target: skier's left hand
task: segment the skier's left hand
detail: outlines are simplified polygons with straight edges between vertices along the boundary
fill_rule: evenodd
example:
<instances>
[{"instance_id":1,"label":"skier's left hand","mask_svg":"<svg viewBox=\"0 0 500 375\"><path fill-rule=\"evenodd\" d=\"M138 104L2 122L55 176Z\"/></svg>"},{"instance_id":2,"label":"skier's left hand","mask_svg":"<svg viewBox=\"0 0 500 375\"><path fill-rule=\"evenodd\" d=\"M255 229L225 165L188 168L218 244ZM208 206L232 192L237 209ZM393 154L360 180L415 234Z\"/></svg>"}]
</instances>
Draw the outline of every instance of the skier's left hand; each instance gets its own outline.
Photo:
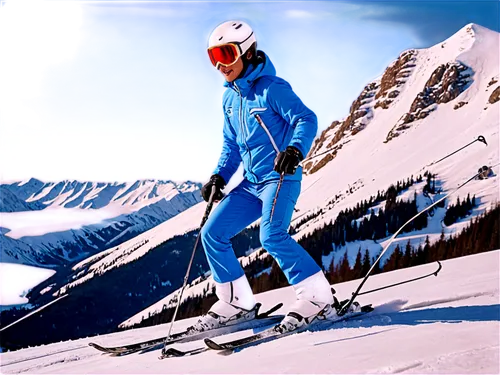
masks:
<instances>
[{"instance_id":1,"label":"skier's left hand","mask_svg":"<svg viewBox=\"0 0 500 375\"><path fill-rule=\"evenodd\" d=\"M279 153L275 159L274 164L274 170L279 173L290 174L294 174L300 162L303 158L302 153L297 148L292 146L288 146L285 150Z\"/></svg>"}]
</instances>

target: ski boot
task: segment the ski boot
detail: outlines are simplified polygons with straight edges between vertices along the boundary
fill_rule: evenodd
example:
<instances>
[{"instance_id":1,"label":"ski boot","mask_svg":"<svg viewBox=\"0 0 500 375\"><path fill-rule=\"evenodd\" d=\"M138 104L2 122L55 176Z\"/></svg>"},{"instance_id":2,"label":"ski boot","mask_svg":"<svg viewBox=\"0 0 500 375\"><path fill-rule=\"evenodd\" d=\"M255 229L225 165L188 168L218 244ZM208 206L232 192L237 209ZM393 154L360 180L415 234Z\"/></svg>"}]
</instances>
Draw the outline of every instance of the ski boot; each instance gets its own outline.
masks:
<instances>
[{"instance_id":1,"label":"ski boot","mask_svg":"<svg viewBox=\"0 0 500 375\"><path fill-rule=\"evenodd\" d=\"M297 296L297 300L290 308L284 319L274 328L277 332L283 333L300 329L310 324L317 318L325 319L332 313L336 314L336 310L332 307L334 303L334 299L331 288L322 271L320 271L307 278L293 286Z\"/></svg>"},{"instance_id":2,"label":"ski boot","mask_svg":"<svg viewBox=\"0 0 500 375\"><path fill-rule=\"evenodd\" d=\"M225 283L215 283L216 287L216 294L219 299L210 309L208 313L204 315L192 326L187 328L189 332L202 332L207 330L214 329L251 320L256 318L260 305L256 303L255 298L245 275L234 281Z\"/></svg>"},{"instance_id":3,"label":"ski boot","mask_svg":"<svg viewBox=\"0 0 500 375\"><path fill-rule=\"evenodd\" d=\"M346 300L339 302L335 295L335 291L330 285L321 271L298 283L294 286L297 296L297 301L293 304L285 317L275 328L276 331L282 333L295 330L300 329L318 320L328 320L335 321L340 319L339 310L350 300ZM355 301L351 305L345 315L361 311L361 307L359 303Z\"/></svg>"},{"instance_id":4,"label":"ski boot","mask_svg":"<svg viewBox=\"0 0 500 375\"><path fill-rule=\"evenodd\" d=\"M349 301L349 299L346 299L339 302L335 295L335 291L332 287L332 295L333 293L334 302L332 306L336 313L338 317L340 312L340 311L344 305L346 305ZM354 301L349 307L345 314L341 315L347 315L361 311L361 305L356 301Z\"/></svg>"}]
</instances>

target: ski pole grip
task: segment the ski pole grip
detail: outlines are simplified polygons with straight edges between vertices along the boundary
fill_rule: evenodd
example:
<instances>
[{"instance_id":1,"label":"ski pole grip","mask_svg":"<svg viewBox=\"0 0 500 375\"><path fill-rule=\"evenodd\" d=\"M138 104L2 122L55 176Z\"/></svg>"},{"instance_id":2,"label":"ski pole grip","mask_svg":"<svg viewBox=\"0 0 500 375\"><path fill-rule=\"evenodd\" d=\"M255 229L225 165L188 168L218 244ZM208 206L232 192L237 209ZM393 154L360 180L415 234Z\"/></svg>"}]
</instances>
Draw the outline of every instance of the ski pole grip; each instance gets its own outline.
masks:
<instances>
[{"instance_id":1,"label":"ski pole grip","mask_svg":"<svg viewBox=\"0 0 500 375\"><path fill-rule=\"evenodd\" d=\"M216 193L217 189L215 185L216 184L212 185L211 191L208 204L211 205L209 204L213 203L213 200Z\"/></svg>"},{"instance_id":2,"label":"ski pole grip","mask_svg":"<svg viewBox=\"0 0 500 375\"><path fill-rule=\"evenodd\" d=\"M217 189L215 185L213 185L211 189L211 191L209 199L205 213L202 219L202 221L200 225L200 229L204 226L212 209L214 201L214 199Z\"/></svg>"}]
</instances>

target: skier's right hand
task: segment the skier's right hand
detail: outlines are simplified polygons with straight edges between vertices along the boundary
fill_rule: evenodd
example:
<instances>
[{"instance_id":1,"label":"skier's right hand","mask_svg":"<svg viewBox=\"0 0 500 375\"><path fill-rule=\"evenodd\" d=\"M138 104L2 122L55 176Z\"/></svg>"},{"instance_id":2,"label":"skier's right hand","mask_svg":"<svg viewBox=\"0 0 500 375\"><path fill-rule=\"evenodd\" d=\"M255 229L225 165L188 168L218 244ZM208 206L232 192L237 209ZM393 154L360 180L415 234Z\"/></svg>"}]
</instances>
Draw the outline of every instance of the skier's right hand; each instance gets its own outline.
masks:
<instances>
[{"instance_id":1,"label":"skier's right hand","mask_svg":"<svg viewBox=\"0 0 500 375\"><path fill-rule=\"evenodd\" d=\"M202 187L201 192L203 199L208 202L214 185L216 190L214 196L214 201L217 202L221 200L224 196L222 189L225 187L226 183L222 177L218 173L211 176L209 181Z\"/></svg>"}]
</instances>

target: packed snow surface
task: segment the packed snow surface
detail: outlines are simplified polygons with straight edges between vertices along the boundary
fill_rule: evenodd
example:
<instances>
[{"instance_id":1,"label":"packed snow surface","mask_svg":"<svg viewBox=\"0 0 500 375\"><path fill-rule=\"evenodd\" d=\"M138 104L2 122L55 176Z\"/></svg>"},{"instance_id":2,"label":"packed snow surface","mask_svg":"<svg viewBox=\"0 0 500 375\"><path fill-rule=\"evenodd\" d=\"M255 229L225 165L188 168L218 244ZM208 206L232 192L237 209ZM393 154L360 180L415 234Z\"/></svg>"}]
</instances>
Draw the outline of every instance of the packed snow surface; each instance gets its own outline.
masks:
<instances>
[{"instance_id":1,"label":"packed snow surface","mask_svg":"<svg viewBox=\"0 0 500 375\"><path fill-rule=\"evenodd\" d=\"M362 304L372 303L376 309L371 316L339 324L330 330L296 334L279 340L248 348L228 356L209 351L196 356L158 360L158 351L119 357L110 357L86 345L92 341L105 345L119 345L158 337L167 334L169 324L37 347L0 354L1 373L62 373L66 374L87 373L113 374L132 373L430 373L499 373L500 330L499 271L500 250L444 261L440 275L359 297ZM374 276L364 285L367 290L433 272L437 264L427 264L420 266ZM282 313L295 299L293 289L288 287L257 295L257 299L267 308L280 301L285 304ZM356 280L334 286L340 298L349 296L360 281ZM202 346L202 342L173 345L181 350ZM193 322L194 318L177 322L174 331L180 330ZM241 332L215 340L221 342L228 338L241 336L250 332Z\"/></svg>"},{"instance_id":2,"label":"packed snow surface","mask_svg":"<svg viewBox=\"0 0 500 375\"><path fill-rule=\"evenodd\" d=\"M54 274L54 270L35 267L17 264L5 263L0 263L0 305L13 305L24 304L28 302L28 299L24 297L28 292L31 289Z\"/></svg>"}]
</instances>

